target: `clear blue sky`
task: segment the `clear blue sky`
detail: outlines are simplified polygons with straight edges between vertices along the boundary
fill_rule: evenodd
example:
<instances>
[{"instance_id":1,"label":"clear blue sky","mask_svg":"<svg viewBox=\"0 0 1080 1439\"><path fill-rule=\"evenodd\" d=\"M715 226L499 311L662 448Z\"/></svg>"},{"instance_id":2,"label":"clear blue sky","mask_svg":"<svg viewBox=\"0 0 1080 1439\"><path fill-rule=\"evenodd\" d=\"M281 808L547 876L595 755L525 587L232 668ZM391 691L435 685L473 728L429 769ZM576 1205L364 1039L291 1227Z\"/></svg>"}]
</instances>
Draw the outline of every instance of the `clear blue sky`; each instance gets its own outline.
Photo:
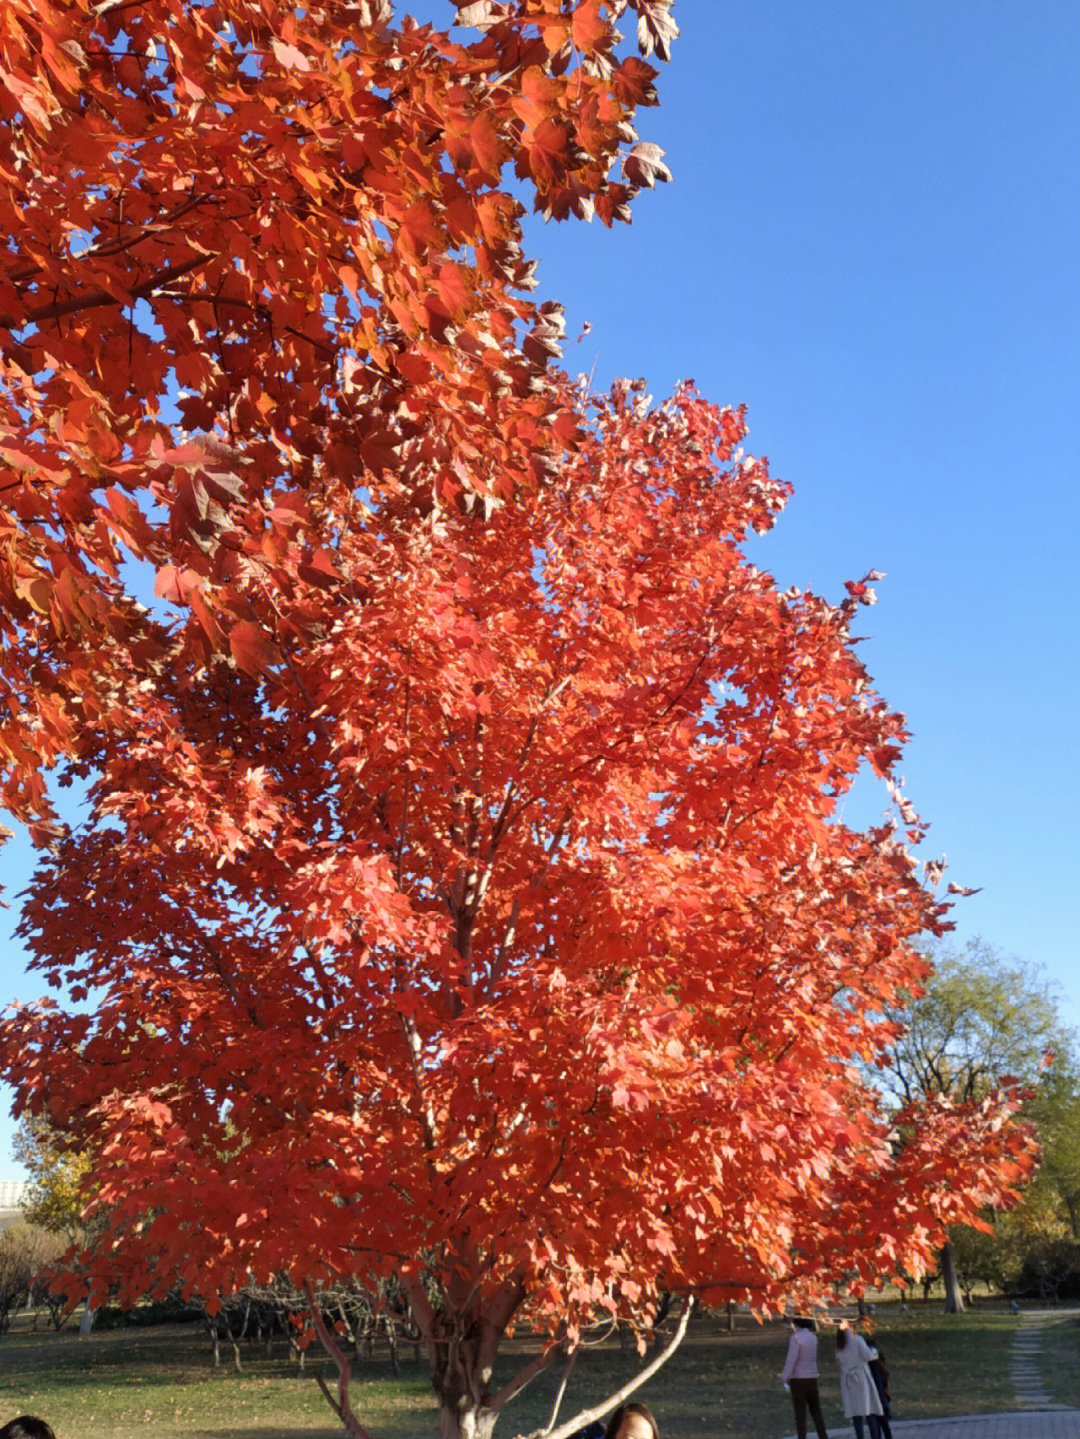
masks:
<instances>
[{"instance_id":1,"label":"clear blue sky","mask_svg":"<svg viewBox=\"0 0 1080 1439\"><path fill-rule=\"evenodd\" d=\"M858 612L864 659L887 701L907 714L914 737L903 763L907 792L931 825L926 855L948 854L949 877L983 891L956 906L957 941L975 935L1046 970L1061 987L1063 1015L1080 1027L1080 771L1076 551L1080 531L1080 11L1070 4L916 0L885 6L769 0L684 0L675 7L682 34L661 77L661 109L641 115L641 135L664 146L675 181L639 198L630 229L536 226L543 290L566 301L570 336L588 319L594 329L567 359L605 385L616 374L645 375L657 397L688 376L710 400L749 405L750 446L796 487L790 507L754 557L782 581L842 598L841 582L875 567L886 572L876 608Z\"/></svg>"},{"instance_id":2,"label":"clear blue sky","mask_svg":"<svg viewBox=\"0 0 1080 1439\"><path fill-rule=\"evenodd\" d=\"M676 180L639 199L631 228L537 225L529 230L545 296L565 301L571 338L587 319L594 329L566 358L604 385L617 374L644 375L658 397L689 376L711 400L749 405L752 447L797 489L789 509L754 557L781 580L840 598L842 582L874 567L887 572L876 609L859 611L864 657L885 698L907 713L914 736L903 769L908 794L931 823L928 856L947 852L951 878L983 890L957 907L958 940L978 933L1001 950L1043 966L1061 987L1063 1016L1080 1027L1078 683L1073 561L1080 527L1080 11L1063 0L797 4L794 0L677 0L681 37L660 79L662 107L641 115L640 134L663 145ZM37 994L40 982L21 977L22 960L0 911L0 996ZM30 872L26 850L10 844L0 856L8 896ZM0 1178L17 1175L0 1123ZM446 19L449 3L409 7Z\"/></svg>"}]
</instances>

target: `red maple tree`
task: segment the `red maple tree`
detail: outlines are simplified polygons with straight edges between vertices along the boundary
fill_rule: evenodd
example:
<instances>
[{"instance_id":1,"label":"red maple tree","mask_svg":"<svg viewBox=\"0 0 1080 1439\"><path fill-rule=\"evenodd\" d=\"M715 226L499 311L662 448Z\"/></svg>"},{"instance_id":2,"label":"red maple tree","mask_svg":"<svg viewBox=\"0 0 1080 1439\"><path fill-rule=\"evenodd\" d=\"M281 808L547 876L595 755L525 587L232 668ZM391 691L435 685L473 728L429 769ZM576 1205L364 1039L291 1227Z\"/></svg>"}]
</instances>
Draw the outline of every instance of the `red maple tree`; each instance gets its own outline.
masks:
<instances>
[{"instance_id":1,"label":"red maple tree","mask_svg":"<svg viewBox=\"0 0 1080 1439\"><path fill-rule=\"evenodd\" d=\"M400 1278L427 1341L446 1434L485 1434L515 1387L491 1393L491 1364L504 1332L525 1315L567 1344L596 1312L647 1320L660 1287L769 1304L855 1273L867 1279L918 1267L948 1222L1007 1192L1025 1165L1024 1136L1000 1124L1002 1104L890 1116L859 1074L894 1034L882 1016L924 971L907 942L943 919L895 828L850 829L835 808L862 765L887 775L898 757L904 723L871 690L848 633L855 606L778 589L739 552L744 535L769 527L786 494L761 462L733 455L744 421L685 392L659 408L625 385L603 403L560 395L578 428L578 452L530 503L440 507L420 524L408 499L374 501L333 479L273 520L289 534L288 583L273 589L257 566L235 578L260 628L232 659L207 653L197 616L159 638L171 653L156 682L129 699L130 728L95 739L76 762L91 779L88 823L55 844L27 899L22 929L41 972L94 1010L22 1009L5 1022L2 1051L22 1104L96 1151L96 1202L109 1210L109 1238L87 1261L95 1278L126 1298L176 1282L206 1295L284 1270L307 1291L342 1275ZM195 582L170 571L161 587L182 604ZM318 554L331 554L338 583L327 585ZM357 1435L346 1387L335 1402Z\"/></svg>"},{"instance_id":2,"label":"red maple tree","mask_svg":"<svg viewBox=\"0 0 1080 1439\"><path fill-rule=\"evenodd\" d=\"M180 1283L207 1296L284 1271L310 1295L316 1328L320 1282L398 1276L428 1343L446 1438L486 1436L516 1384L492 1393L491 1366L503 1334L526 1316L566 1347L597 1311L647 1323L660 1287L767 1305L854 1272L866 1279L920 1263L942 1228L1006 1193L1027 1162L1024 1135L1000 1123L1009 1101L888 1116L860 1074L893 1034L880 1017L923 972L907 941L944 918L894 828L847 828L835 805L861 767L892 773L904 724L871 690L848 633L860 586L840 606L777 587L742 557L741 537L771 525L786 491L738 448L744 421L685 392L657 409L631 386L595 402L548 367L561 331L557 307L531 305L509 166L549 214L621 218L634 189L664 175L660 154L629 129L635 106L652 101L652 68L618 49L612 22L633 9L644 49L665 51L673 30L667 0L505 0L456 7L476 33L393 23L380 0L289 9L277 4L43 0L0 9L0 204L11 240L0 277L0 606L3 797L45 850L21 930L59 1001L15 1010L0 1025L0 1060L23 1108L95 1156L91 1201L108 1213L108 1238L84 1259L92 1282L126 1297ZM86 822L73 832L55 822L45 781L49 767L88 788ZM356 1436L344 1355L337 1412ZM152 568L159 605L139 603L139 565Z\"/></svg>"}]
</instances>

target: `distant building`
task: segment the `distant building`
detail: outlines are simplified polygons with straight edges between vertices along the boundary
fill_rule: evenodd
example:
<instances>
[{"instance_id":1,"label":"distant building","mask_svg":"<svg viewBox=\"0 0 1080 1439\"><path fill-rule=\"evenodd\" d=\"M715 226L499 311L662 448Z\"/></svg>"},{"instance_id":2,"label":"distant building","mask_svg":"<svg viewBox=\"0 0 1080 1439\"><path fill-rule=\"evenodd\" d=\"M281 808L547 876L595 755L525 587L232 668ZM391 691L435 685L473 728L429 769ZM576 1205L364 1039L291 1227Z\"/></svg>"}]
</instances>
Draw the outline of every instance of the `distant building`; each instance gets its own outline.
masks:
<instances>
[{"instance_id":1,"label":"distant building","mask_svg":"<svg viewBox=\"0 0 1080 1439\"><path fill-rule=\"evenodd\" d=\"M0 1229L22 1216L22 1207L28 1188L27 1182L22 1180L0 1180Z\"/></svg>"}]
</instances>

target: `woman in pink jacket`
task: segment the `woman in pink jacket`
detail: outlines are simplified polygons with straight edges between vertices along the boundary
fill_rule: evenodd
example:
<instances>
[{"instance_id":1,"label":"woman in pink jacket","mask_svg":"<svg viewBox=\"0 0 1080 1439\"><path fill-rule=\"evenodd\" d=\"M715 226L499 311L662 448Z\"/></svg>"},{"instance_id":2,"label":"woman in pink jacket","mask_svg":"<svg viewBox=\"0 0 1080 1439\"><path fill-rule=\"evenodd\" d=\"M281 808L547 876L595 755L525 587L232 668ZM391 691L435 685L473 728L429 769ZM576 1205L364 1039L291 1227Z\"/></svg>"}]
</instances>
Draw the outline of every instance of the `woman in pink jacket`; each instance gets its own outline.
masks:
<instances>
[{"instance_id":1,"label":"woman in pink jacket","mask_svg":"<svg viewBox=\"0 0 1080 1439\"><path fill-rule=\"evenodd\" d=\"M807 1428L806 1419L808 1409L819 1439L828 1439L818 1389L817 1338L815 1321L811 1318L797 1317L792 1320L792 1332L782 1378L789 1388L793 1402L797 1439L806 1439Z\"/></svg>"}]
</instances>

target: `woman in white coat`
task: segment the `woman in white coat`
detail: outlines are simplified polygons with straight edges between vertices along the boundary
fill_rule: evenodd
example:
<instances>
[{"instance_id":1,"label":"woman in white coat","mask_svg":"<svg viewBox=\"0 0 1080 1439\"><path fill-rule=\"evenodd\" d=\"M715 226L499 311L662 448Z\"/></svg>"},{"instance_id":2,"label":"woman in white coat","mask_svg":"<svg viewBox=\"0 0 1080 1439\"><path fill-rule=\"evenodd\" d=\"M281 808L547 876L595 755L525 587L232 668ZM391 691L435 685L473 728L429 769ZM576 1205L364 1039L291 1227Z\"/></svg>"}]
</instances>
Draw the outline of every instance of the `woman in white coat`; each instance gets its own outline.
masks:
<instances>
[{"instance_id":1,"label":"woman in white coat","mask_svg":"<svg viewBox=\"0 0 1080 1439\"><path fill-rule=\"evenodd\" d=\"M883 1412L880 1398L868 1367L872 1352L862 1337L852 1331L846 1321L841 1321L836 1334L837 1358L840 1369L841 1401L845 1416L852 1420L856 1439L864 1439L864 1418L869 1423L870 1439L881 1439L880 1418Z\"/></svg>"}]
</instances>

